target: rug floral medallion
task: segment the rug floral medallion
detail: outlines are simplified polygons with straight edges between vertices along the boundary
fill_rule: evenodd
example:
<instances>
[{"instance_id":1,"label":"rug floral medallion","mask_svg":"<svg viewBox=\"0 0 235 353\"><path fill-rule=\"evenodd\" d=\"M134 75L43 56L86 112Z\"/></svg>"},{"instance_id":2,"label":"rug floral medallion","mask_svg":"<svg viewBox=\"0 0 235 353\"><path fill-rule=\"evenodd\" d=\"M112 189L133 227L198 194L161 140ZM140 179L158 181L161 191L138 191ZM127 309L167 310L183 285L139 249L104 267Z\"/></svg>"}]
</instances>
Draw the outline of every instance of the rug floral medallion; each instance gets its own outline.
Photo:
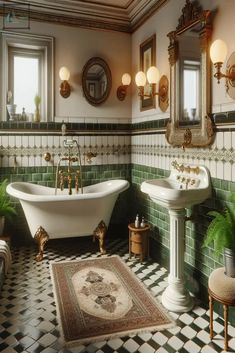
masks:
<instances>
[{"instance_id":1,"label":"rug floral medallion","mask_svg":"<svg viewBox=\"0 0 235 353\"><path fill-rule=\"evenodd\" d=\"M60 318L64 340L67 345L75 345L89 343L114 337L119 337L134 333L153 331L157 331L161 329L172 327L174 323L161 305L145 287L127 265L123 262L119 256L106 257L76 261L68 261L51 263L51 271L53 280L55 297Z\"/></svg>"}]
</instances>

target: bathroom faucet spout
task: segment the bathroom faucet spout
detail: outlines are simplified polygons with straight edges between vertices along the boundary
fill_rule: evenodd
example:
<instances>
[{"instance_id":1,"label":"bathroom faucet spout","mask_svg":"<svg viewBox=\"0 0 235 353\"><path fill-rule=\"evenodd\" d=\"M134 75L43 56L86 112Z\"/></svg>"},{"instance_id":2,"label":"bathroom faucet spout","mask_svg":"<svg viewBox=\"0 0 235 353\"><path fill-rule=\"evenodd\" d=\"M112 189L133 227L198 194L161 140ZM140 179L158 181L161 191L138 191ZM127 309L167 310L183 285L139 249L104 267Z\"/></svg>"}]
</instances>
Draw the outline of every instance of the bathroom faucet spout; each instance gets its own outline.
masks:
<instances>
[{"instance_id":1,"label":"bathroom faucet spout","mask_svg":"<svg viewBox=\"0 0 235 353\"><path fill-rule=\"evenodd\" d=\"M57 190L58 180L59 178L59 186L61 191L63 191L65 182L66 182L68 190L69 195L73 194L72 193L74 183L75 185L75 192L78 193L79 189L79 184L80 182L80 187L81 193L83 193L82 180L82 172L81 157L80 148L76 140L70 139L68 139L64 141L64 146L68 149L68 153L61 157L60 158L57 164L56 172L55 193L56 194L57 194ZM61 162L62 161L68 162L67 163L67 169L66 171L62 169L59 170ZM71 155L71 150L73 147L77 147L77 155ZM76 163L77 161L79 169L78 170L74 170L73 166L72 168L72 163Z\"/></svg>"}]
</instances>

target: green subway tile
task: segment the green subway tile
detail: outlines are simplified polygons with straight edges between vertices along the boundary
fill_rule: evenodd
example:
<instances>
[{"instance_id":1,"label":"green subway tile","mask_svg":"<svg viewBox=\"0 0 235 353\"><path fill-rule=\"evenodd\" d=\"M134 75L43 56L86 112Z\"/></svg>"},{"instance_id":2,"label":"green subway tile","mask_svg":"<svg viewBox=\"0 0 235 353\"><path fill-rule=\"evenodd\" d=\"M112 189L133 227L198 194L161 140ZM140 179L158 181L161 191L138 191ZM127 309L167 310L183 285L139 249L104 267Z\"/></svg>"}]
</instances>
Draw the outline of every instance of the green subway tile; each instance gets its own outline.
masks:
<instances>
[{"instance_id":1,"label":"green subway tile","mask_svg":"<svg viewBox=\"0 0 235 353\"><path fill-rule=\"evenodd\" d=\"M55 181L55 176L54 175L50 173L45 173L47 174L43 174L42 177L42 181Z\"/></svg>"},{"instance_id":2,"label":"green subway tile","mask_svg":"<svg viewBox=\"0 0 235 353\"><path fill-rule=\"evenodd\" d=\"M12 175L11 180L13 182L20 181L24 181L24 176L22 175Z\"/></svg>"},{"instance_id":3,"label":"green subway tile","mask_svg":"<svg viewBox=\"0 0 235 353\"><path fill-rule=\"evenodd\" d=\"M33 182L37 182L42 181L42 174L38 173L34 173L36 174L32 174L32 180Z\"/></svg>"},{"instance_id":4,"label":"green subway tile","mask_svg":"<svg viewBox=\"0 0 235 353\"><path fill-rule=\"evenodd\" d=\"M213 187L216 188L221 189L221 180L213 178L211 178Z\"/></svg>"},{"instance_id":5,"label":"green subway tile","mask_svg":"<svg viewBox=\"0 0 235 353\"><path fill-rule=\"evenodd\" d=\"M221 182L221 187L223 190L230 191L229 188L230 184L229 181L223 180Z\"/></svg>"},{"instance_id":6,"label":"green subway tile","mask_svg":"<svg viewBox=\"0 0 235 353\"><path fill-rule=\"evenodd\" d=\"M30 174L24 174L23 177L23 181L26 182L31 182L32 180L32 175Z\"/></svg>"}]
</instances>

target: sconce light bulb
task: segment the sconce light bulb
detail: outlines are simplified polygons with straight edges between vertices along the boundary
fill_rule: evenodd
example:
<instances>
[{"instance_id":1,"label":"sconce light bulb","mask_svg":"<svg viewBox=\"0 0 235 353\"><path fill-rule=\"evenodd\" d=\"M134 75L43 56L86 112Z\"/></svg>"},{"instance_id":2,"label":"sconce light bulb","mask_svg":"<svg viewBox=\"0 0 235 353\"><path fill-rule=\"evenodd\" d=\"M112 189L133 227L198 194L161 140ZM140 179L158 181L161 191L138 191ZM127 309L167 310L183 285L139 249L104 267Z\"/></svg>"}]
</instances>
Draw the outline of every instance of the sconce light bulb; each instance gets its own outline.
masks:
<instances>
[{"instance_id":1,"label":"sconce light bulb","mask_svg":"<svg viewBox=\"0 0 235 353\"><path fill-rule=\"evenodd\" d=\"M210 48L210 54L211 60L213 63L214 64L219 62L222 63L224 62L227 55L227 46L225 42L220 39L216 39L212 44Z\"/></svg>"},{"instance_id":2,"label":"sconce light bulb","mask_svg":"<svg viewBox=\"0 0 235 353\"><path fill-rule=\"evenodd\" d=\"M159 82L160 75L159 71L156 66L152 66L148 69L147 74L147 79L150 84L157 84L158 80Z\"/></svg>"},{"instance_id":3,"label":"sconce light bulb","mask_svg":"<svg viewBox=\"0 0 235 353\"><path fill-rule=\"evenodd\" d=\"M59 76L62 81L68 81L70 77L70 71L64 66L60 68L59 72Z\"/></svg>"},{"instance_id":4,"label":"sconce light bulb","mask_svg":"<svg viewBox=\"0 0 235 353\"><path fill-rule=\"evenodd\" d=\"M131 82L131 78L130 74L126 73L124 73L122 77L122 85L127 86L129 86Z\"/></svg>"},{"instance_id":5,"label":"sconce light bulb","mask_svg":"<svg viewBox=\"0 0 235 353\"><path fill-rule=\"evenodd\" d=\"M146 83L146 76L144 72L142 71L140 71L136 74L135 79L136 85L139 87L144 87Z\"/></svg>"}]
</instances>

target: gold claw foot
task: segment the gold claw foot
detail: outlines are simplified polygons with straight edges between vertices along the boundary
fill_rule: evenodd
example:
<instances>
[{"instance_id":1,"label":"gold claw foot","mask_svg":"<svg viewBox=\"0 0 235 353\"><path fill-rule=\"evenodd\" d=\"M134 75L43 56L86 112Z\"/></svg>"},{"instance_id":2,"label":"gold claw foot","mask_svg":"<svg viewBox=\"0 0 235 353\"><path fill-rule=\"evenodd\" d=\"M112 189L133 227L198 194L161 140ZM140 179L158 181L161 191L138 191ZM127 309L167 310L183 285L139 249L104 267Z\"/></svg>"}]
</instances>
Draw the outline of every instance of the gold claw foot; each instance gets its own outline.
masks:
<instances>
[{"instance_id":1,"label":"gold claw foot","mask_svg":"<svg viewBox=\"0 0 235 353\"><path fill-rule=\"evenodd\" d=\"M34 236L34 239L38 245L39 249L39 251L35 258L37 262L42 261L43 257L43 255L44 247L46 243L49 239L49 237L47 233L44 229L44 228L40 226L37 230Z\"/></svg>"},{"instance_id":2,"label":"gold claw foot","mask_svg":"<svg viewBox=\"0 0 235 353\"><path fill-rule=\"evenodd\" d=\"M103 220L98 224L98 225L94 231L93 234L93 240L94 242L96 237L99 241L99 246L101 254L105 254L106 253L105 244L105 236L107 232L107 228Z\"/></svg>"}]
</instances>

